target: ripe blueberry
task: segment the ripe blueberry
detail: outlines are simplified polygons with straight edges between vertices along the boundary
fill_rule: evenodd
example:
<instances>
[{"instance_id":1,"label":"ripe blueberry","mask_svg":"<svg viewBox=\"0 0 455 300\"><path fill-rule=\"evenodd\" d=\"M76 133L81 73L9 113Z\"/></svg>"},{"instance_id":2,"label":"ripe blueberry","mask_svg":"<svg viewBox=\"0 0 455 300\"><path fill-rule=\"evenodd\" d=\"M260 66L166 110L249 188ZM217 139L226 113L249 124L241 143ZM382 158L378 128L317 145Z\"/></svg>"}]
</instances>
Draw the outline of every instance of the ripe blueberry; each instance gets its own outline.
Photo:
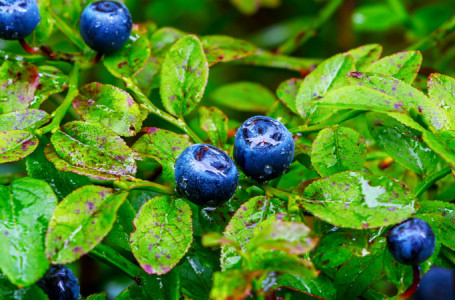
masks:
<instances>
[{"instance_id":1,"label":"ripe blueberry","mask_svg":"<svg viewBox=\"0 0 455 300\"><path fill-rule=\"evenodd\" d=\"M432 267L423 277L420 283L419 287L414 295L414 299L419 300L431 299L446 300L455 300L455 270L451 270L439 267Z\"/></svg>"},{"instance_id":2,"label":"ripe blueberry","mask_svg":"<svg viewBox=\"0 0 455 300\"><path fill-rule=\"evenodd\" d=\"M265 182L280 176L288 170L293 159L295 147L291 134L283 124L278 121L268 117L262 116L255 116L245 121L238 130L235 137L234 159L239 167L246 175L259 182Z\"/></svg>"},{"instance_id":3,"label":"ripe blueberry","mask_svg":"<svg viewBox=\"0 0 455 300\"><path fill-rule=\"evenodd\" d=\"M35 0L0 0L0 38L7 40L19 40L24 38L32 33L40 22L41 17Z\"/></svg>"},{"instance_id":4,"label":"ripe blueberry","mask_svg":"<svg viewBox=\"0 0 455 300\"><path fill-rule=\"evenodd\" d=\"M78 280L73 273L69 268L63 265L56 265L50 267L46 273L36 284L48 295L49 299L54 300L74 300L79 298L80 290L79 284Z\"/></svg>"},{"instance_id":5,"label":"ripe blueberry","mask_svg":"<svg viewBox=\"0 0 455 300\"><path fill-rule=\"evenodd\" d=\"M80 19L80 32L82 37L87 45L94 50L101 53L108 53L119 49L126 43L131 33L132 27L132 18L127 8L124 4L114 1L97 1L87 6L82 13Z\"/></svg>"},{"instance_id":6,"label":"ripe blueberry","mask_svg":"<svg viewBox=\"0 0 455 300\"><path fill-rule=\"evenodd\" d=\"M213 146L204 144L196 144L187 148L181 153L176 162L175 169L175 180L178 192L185 197L197 205L213 207L220 205L229 200L235 192L238 185L238 172L236 166L228 155L221 150Z\"/></svg>"},{"instance_id":7,"label":"ripe blueberry","mask_svg":"<svg viewBox=\"0 0 455 300\"><path fill-rule=\"evenodd\" d=\"M416 218L411 218L391 228L387 234L387 246L392 256L399 262L403 264L412 265L420 264L431 256L435 248L435 244L436 242L434 233L432 229L424 220Z\"/></svg>"}]
</instances>

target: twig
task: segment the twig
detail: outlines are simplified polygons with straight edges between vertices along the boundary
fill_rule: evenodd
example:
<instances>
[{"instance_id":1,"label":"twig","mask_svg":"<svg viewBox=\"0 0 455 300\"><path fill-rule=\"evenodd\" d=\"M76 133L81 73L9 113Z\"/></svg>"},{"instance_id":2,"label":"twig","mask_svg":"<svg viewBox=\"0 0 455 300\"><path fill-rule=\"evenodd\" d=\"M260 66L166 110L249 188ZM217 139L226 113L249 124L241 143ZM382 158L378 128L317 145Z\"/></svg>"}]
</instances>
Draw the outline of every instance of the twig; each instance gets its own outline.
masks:
<instances>
[{"instance_id":1,"label":"twig","mask_svg":"<svg viewBox=\"0 0 455 300\"><path fill-rule=\"evenodd\" d=\"M421 197L423 193L429 189L434 183L451 173L452 170L450 166L447 166L439 171L432 174L424 179L414 190L414 194L415 194L417 198Z\"/></svg>"},{"instance_id":2,"label":"twig","mask_svg":"<svg viewBox=\"0 0 455 300\"><path fill-rule=\"evenodd\" d=\"M429 35L412 45L407 48L407 50L418 50L423 51L432 47L433 47L445 37L451 33L452 33L455 28L455 16L452 16L449 20L444 23L438 28Z\"/></svg>"}]
</instances>

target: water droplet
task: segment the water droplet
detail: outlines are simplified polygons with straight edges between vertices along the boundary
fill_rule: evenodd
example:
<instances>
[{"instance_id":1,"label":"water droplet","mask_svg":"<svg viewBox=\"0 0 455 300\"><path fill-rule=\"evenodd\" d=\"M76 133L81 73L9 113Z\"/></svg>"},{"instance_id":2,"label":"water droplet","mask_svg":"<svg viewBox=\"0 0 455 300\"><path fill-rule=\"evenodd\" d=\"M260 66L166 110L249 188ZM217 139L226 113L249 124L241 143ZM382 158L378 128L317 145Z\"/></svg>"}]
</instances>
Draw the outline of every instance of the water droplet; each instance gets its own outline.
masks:
<instances>
[{"instance_id":1,"label":"water droplet","mask_svg":"<svg viewBox=\"0 0 455 300\"><path fill-rule=\"evenodd\" d=\"M268 175L272 174L273 170L273 168L269 165L265 165L264 170L265 174L269 174Z\"/></svg>"},{"instance_id":2,"label":"water droplet","mask_svg":"<svg viewBox=\"0 0 455 300\"><path fill-rule=\"evenodd\" d=\"M284 147L281 151L281 155L285 155L286 154L286 150Z\"/></svg>"},{"instance_id":3,"label":"water droplet","mask_svg":"<svg viewBox=\"0 0 455 300\"><path fill-rule=\"evenodd\" d=\"M101 25L100 21L99 23L98 21L95 25L95 28L99 28Z\"/></svg>"}]
</instances>

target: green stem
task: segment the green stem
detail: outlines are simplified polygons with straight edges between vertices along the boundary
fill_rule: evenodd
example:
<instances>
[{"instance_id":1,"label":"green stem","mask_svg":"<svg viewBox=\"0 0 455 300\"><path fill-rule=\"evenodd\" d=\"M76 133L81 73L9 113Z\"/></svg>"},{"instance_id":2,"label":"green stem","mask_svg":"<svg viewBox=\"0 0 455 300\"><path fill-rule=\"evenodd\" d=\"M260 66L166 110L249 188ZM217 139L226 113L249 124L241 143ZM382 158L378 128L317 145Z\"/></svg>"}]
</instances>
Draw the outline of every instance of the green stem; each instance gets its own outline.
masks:
<instances>
[{"instance_id":1,"label":"green stem","mask_svg":"<svg viewBox=\"0 0 455 300\"><path fill-rule=\"evenodd\" d=\"M307 133L311 132L318 131L327 127L333 126L357 116L364 112L364 111L355 110L351 110L347 112L332 119L331 121L324 123L311 126L303 125L289 130L293 133L303 133L303 132Z\"/></svg>"},{"instance_id":2,"label":"green stem","mask_svg":"<svg viewBox=\"0 0 455 300\"><path fill-rule=\"evenodd\" d=\"M79 68L78 64L75 64L72 71L70 75L70 80L69 85L68 92L65 98L58 108L53 112L51 116L53 117L52 122L46 126L36 131L36 134L40 136L46 133L51 132L56 132L60 128L60 124L72 104L72 102L78 94L78 86Z\"/></svg>"},{"instance_id":3,"label":"green stem","mask_svg":"<svg viewBox=\"0 0 455 300\"><path fill-rule=\"evenodd\" d=\"M183 118L178 119L167 113L161 110L152 103L148 98L141 90L131 79L127 78L123 78L123 79L127 86L136 96L138 101L146 107L150 112L176 126L180 128L192 138L195 142L199 143L203 143L202 139L199 138L190 128L186 123Z\"/></svg>"},{"instance_id":4,"label":"green stem","mask_svg":"<svg viewBox=\"0 0 455 300\"><path fill-rule=\"evenodd\" d=\"M127 275L133 279L137 279L141 277L144 273L141 268L124 257L117 252L113 249L103 244L100 244L90 252L89 256L97 260L101 261L117 268L123 271Z\"/></svg>"},{"instance_id":5,"label":"green stem","mask_svg":"<svg viewBox=\"0 0 455 300\"><path fill-rule=\"evenodd\" d=\"M432 174L424 179L414 190L414 194L415 194L417 198L421 197L423 193L429 189L434 183L451 173L452 170L450 166L447 166L439 171Z\"/></svg>"},{"instance_id":6,"label":"green stem","mask_svg":"<svg viewBox=\"0 0 455 300\"><path fill-rule=\"evenodd\" d=\"M310 23L307 27L300 31L289 39L282 45L276 49L276 53L283 54L287 54L291 53L306 42L312 37L316 34L317 29L330 19L331 16L335 13L338 8L343 2L345 0L331 0L320 12L314 21Z\"/></svg>"},{"instance_id":7,"label":"green stem","mask_svg":"<svg viewBox=\"0 0 455 300\"><path fill-rule=\"evenodd\" d=\"M433 47L445 37L451 33L452 33L455 28L455 16L452 16L451 18L444 23L438 28L426 37L422 39L414 44L408 47L407 50L418 50L423 51Z\"/></svg>"},{"instance_id":8,"label":"green stem","mask_svg":"<svg viewBox=\"0 0 455 300\"><path fill-rule=\"evenodd\" d=\"M152 182L138 179L136 179L132 181L115 181L114 184L115 187L122 190L135 190L133 189L146 190L153 191L162 194L173 195L176 193L173 187L167 186Z\"/></svg>"},{"instance_id":9,"label":"green stem","mask_svg":"<svg viewBox=\"0 0 455 300\"><path fill-rule=\"evenodd\" d=\"M77 32L72 28L58 16L53 12L51 11L52 18L55 20L55 23L59 30L63 32L71 41L73 43L81 50L85 50L85 44L84 42Z\"/></svg>"}]
</instances>

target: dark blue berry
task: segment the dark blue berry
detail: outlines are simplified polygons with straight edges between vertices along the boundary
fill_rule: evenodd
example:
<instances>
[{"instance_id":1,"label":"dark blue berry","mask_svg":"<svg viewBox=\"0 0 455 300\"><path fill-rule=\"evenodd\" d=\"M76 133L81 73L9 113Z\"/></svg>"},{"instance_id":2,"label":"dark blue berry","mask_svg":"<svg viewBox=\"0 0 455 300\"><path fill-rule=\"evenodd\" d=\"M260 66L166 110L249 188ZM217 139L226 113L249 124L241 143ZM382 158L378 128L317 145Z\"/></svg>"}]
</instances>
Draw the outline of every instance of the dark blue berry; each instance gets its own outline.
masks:
<instances>
[{"instance_id":1,"label":"dark blue berry","mask_svg":"<svg viewBox=\"0 0 455 300\"><path fill-rule=\"evenodd\" d=\"M178 158L175 165L175 180L178 192L189 200L198 205L212 207L218 206L229 200L235 192L238 185L238 172L236 166L228 155L221 150L213 146L204 144L195 144L185 149Z\"/></svg>"},{"instance_id":2,"label":"dark blue berry","mask_svg":"<svg viewBox=\"0 0 455 300\"><path fill-rule=\"evenodd\" d=\"M80 289L78 280L71 270L67 267L63 265L56 265L50 267L46 273L37 283L37 284L48 296L50 300L72 300L79 299Z\"/></svg>"},{"instance_id":3,"label":"dark blue berry","mask_svg":"<svg viewBox=\"0 0 455 300\"><path fill-rule=\"evenodd\" d=\"M40 22L41 17L35 0L0 0L0 38L7 40L19 40L24 38L32 33Z\"/></svg>"},{"instance_id":4,"label":"dark blue berry","mask_svg":"<svg viewBox=\"0 0 455 300\"><path fill-rule=\"evenodd\" d=\"M435 299L440 300L455 300L455 270L451 270L439 267L432 267L423 277L420 283L419 287L414 295L414 299L419 300Z\"/></svg>"},{"instance_id":5,"label":"dark blue berry","mask_svg":"<svg viewBox=\"0 0 455 300\"><path fill-rule=\"evenodd\" d=\"M119 49L128 41L132 28L132 18L127 8L124 4L114 1L98 1L93 3L92 3L85 8L80 18L80 32L82 37L87 45L94 50L101 53L109 53Z\"/></svg>"},{"instance_id":6,"label":"dark blue berry","mask_svg":"<svg viewBox=\"0 0 455 300\"><path fill-rule=\"evenodd\" d=\"M291 134L283 124L276 120L265 116L255 116L245 121L238 130L235 137L234 159L238 166L246 175L259 182L265 182L280 176L288 170L292 162L295 148L294 142Z\"/></svg>"},{"instance_id":7,"label":"dark blue berry","mask_svg":"<svg viewBox=\"0 0 455 300\"><path fill-rule=\"evenodd\" d=\"M416 218L411 218L391 228L387 234L387 242L388 248L392 256L399 262L403 264L412 265L420 264L431 256L434 251L436 242L434 233L432 229L424 220Z\"/></svg>"}]
</instances>

